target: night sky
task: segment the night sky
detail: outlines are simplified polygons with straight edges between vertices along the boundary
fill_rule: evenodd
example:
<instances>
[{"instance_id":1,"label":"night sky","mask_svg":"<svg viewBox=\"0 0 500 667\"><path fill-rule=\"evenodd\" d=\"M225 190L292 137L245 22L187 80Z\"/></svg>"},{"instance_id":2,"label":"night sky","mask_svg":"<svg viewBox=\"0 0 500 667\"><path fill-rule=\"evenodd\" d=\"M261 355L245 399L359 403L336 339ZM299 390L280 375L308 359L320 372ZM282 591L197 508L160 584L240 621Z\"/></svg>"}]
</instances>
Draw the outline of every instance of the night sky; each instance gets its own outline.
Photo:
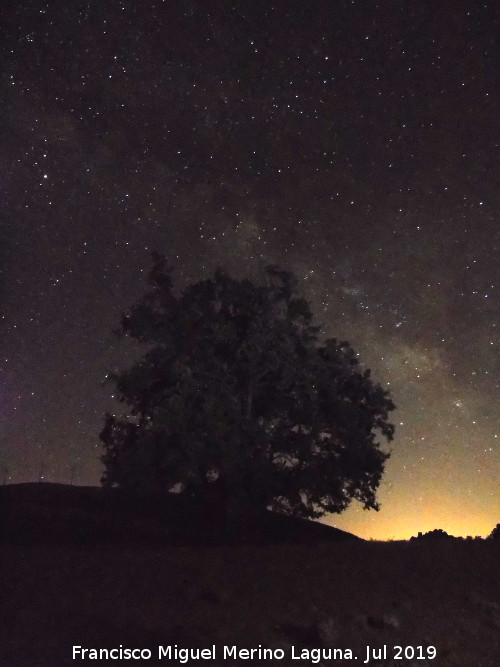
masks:
<instances>
[{"instance_id":1,"label":"night sky","mask_svg":"<svg viewBox=\"0 0 500 667\"><path fill-rule=\"evenodd\" d=\"M121 411L104 376L138 358L138 350L112 336L122 314L145 290L151 250L166 254L178 289L211 275L218 264L235 276L259 280L264 265L273 263L296 273L326 336L349 340L376 380L392 391L396 435L379 496L381 512L365 512L358 506L326 521L365 537L402 538L438 527L456 535L487 535L500 519L499 300L498 296L500 213L498 2L437 1L199 2L180 0L138 2L6 0L2 5L0 44L0 241L1 295L0 473L13 483L37 480L97 484L102 471L99 435L106 411Z\"/></svg>"}]
</instances>

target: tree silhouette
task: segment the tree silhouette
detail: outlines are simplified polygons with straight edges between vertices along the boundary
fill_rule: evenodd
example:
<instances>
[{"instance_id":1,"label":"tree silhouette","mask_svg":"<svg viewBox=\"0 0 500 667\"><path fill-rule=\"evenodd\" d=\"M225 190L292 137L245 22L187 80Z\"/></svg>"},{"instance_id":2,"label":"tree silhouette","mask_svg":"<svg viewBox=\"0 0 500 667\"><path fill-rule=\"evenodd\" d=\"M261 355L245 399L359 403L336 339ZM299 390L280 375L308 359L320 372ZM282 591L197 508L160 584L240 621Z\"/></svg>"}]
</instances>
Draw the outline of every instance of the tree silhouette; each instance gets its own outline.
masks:
<instances>
[{"instance_id":1,"label":"tree silhouette","mask_svg":"<svg viewBox=\"0 0 500 667\"><path fill-rule=\"evenodd\" d=\"M414 540L433 540L437 539L441 540L445 539L449 540L455 538L442 529L435 529L425 533L419 532L417 537L414 536L409 539Z\"/></svg>"},{"instance_id":2,"label":"tree silhouette","mask_svg":"<svg viewBox=\"0 0 500 667\"><path fill-rule=\"evenodd\" d=\"M497 524L488 537L488 539L500 540L500 523L498 524Z\"/></svg>"},{"instance_id":3,"label":"tree silhouette","mask_svg":"<svg viewBox=\"0 0 500 667\"><path fill-rule=\"evenodd\" d=\"M123 318L119 332L149 346L149 350L129 370L110 376L120 400L128 406L128 415L119 418L108 414L100 437L105 447L103 484L152 491L178 490L204 502L217 488L230 512L266 507L295 516L316 518L327 512L341 512L356 498L367 508L379 509L376 494L389 454L381 450L377 435L392 440L394 429L387 416L395 407L386 391L372 381L369 369L361 372L356 355L348 343L329 339L320 345L307 301L297 296L295 275L268 265L266 287L234 279L218 268L213 278L190 285L179 298L173 295L171 275L163 257L155 254L149 281L153 288Z\"/></svg>"}]
</instances>

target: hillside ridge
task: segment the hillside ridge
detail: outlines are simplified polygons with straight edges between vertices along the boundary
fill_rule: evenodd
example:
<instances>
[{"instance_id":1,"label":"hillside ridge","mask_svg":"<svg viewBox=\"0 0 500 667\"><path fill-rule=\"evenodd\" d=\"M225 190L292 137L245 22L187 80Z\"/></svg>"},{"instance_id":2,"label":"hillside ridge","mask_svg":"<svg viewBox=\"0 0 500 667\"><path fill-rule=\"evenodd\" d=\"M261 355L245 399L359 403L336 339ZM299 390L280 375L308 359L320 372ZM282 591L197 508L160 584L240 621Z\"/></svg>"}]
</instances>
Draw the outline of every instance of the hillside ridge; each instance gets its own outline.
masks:
<instances>
[{"instance_id":1,"label":"hillside ridge","mask_svg":"<svg viewBox=\"0 0 500 667\"><path fill-rule=\"evenodd\" d=\"M34 482L0 487L0 540L11 542L126 542L207 544L247 542L261 544L322 542L329 541L362 540L351 533L316 522L263 511L244 524L229 524L215 506L201 506L175 494L145 497L118 489L106 489L101 487L81 486L44 482Z\"/></svg>"}]
</instances>

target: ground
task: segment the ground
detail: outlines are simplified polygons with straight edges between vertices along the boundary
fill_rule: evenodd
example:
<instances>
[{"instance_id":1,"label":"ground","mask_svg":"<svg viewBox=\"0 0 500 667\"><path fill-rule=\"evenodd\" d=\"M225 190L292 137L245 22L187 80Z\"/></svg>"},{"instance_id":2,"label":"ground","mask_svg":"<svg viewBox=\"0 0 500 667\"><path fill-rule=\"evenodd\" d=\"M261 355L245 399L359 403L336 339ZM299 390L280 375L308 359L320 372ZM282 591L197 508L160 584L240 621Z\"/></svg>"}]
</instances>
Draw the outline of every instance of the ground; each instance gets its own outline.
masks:
<instances>
[{"instance_id":1,"label":"ground","mask_svg":"<svg viewBox=\"0 0 500 667\"><path fill-rule=\"evenodd\" d=\"M126 660L124 664L157 664L158 646L209 647L216 644L216 660L189 660L188 665L339 665L366 664L366 645L377 650L387 647L387 659L369 662L375 665L434 665L454 667L497 667L500 662L500 581L498 576L499 542L445 540L383 543L344 539L306 543L181 545L122 543L20 543L10 538L1 544L2 570L0 666L5 667L122 664L120 660L72 660L72 645L89 648L138 647L152 650L152 660ZM280 647L286 655L282 660L222 660L223 645L241 648ZM350 648L357 660L323 659L319 662L291 658L291 646L300 655L301 649ZM395 646L407 647L409 659L395 660ZM426 650L434 645L438 656L430 661ZM160 664L182 664L164 657Z\"/></svg>"}]
</instances>

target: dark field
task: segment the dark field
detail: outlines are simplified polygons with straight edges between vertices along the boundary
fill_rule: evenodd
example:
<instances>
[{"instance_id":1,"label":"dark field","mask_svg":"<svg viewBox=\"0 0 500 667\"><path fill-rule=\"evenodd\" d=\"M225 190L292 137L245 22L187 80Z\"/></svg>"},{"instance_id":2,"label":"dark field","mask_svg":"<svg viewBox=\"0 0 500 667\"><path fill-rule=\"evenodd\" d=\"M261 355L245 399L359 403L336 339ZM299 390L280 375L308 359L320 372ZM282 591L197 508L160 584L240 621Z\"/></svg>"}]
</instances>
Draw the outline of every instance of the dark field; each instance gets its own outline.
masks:
<instances>
[{"instance_id":1,"label":"dark field","mask_svg":"<svg viewBox=\"0 0 500 667\"><path fill-rule=\"evenodd\" d=\"M322 665L364 664L367 646L377 649L387 645L387 660L374 660L375 665L429 665L471 667L497 667L500 663L500 546L492 541L369 542L345 539L345 533L326 540L317 534L315 542L297 543L298 532L285 543L285 530L274 541L269 538L253 544L170 544L156 540L141 544L133 540L110 543L97 538L98 530L94 527L94 540L72 545L70 535L21 542L22 532L13 528L16 502L3 496L3 520L0 666L11 667L25 665L122 664L120 660L72 660L72 645L90 648L151 648L152 660L126 660L123 664L156 664L158 646L217 647L216 660L188 661L189 665L238 664L233 659L222 661L222 646L237 644L238 648L269 647L285 649L284 660L244 660L243 665L277 664L298 666L315 663L290 657L292 644L299 655L301 648L350 648L358 660L321 660ZM392 646L436 646L437 656L434 660L393 660ZM17 509L21 524L34 531L34 508ZM160 664L182 664L164 657ZM67 506L58 515L77 512ZM46 512L47 503L40 503L40 514ZM131 522L138 531L138 516Z\"/></svg>"}]
</instances>

